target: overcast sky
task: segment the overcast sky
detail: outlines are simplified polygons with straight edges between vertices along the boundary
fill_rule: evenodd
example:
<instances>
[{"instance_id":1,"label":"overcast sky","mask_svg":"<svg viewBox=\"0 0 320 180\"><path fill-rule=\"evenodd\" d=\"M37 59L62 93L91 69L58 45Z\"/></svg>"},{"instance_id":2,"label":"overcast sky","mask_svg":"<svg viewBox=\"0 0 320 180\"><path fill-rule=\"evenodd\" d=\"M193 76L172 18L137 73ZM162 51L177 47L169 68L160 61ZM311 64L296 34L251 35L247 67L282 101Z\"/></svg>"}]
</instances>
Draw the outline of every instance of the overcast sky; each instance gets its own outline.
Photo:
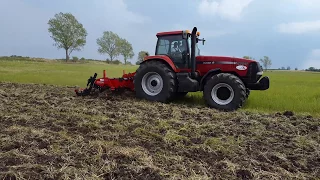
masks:
<instances>
[{"instance_id":1,"label":"overcast sky","mask_svg":"<svg viewBox=\"0 0 320 180\"><path fill-rule=\"evenodd\" d=\"M155 34L160 31L165 31L187 29L191 30L196 25L202 36L207 40L204 46L200 45L202 55L234 56L239 57L248 55L258 59L265 55L271 58L273 68L278 68L282 66L301 69L312 66L320 68L320 0L164 0L160 1L150 0L0 0L0 56L19 55L23 56L53 58L64 58L64 52L53 46L53 42L48 31L47 21L56 13L63 12L71 12L84 25L88 32L87 43L84 49L80 52L73 52L71 56L100 59L106 59L108 55L100 55L97 51L96 39L101 36L103 31L113 31L132 43L136 55L142 49L154 54L156 39ZM136 56L131 61L136 62Z\"/></svg>"}]
</instances>

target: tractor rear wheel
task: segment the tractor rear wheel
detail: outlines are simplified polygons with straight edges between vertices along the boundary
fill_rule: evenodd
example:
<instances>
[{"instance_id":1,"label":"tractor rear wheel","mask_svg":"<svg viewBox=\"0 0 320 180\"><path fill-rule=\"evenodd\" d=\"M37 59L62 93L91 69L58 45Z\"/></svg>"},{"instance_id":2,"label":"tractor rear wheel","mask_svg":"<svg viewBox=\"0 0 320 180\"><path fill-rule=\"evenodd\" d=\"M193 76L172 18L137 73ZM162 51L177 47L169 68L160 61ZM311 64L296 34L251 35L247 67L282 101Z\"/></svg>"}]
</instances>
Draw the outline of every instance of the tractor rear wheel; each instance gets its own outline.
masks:
<instances>
[{"instance_id":1,"label":"tractor rear wheel","mask_svg":"<svg viewBox=\"0 0 320 180\"><path fill-rule=\"evenodd\" d=\"M246 99L246 89L241 80L236 76L232 74L225 73L222 73L215 75L208 79L204 87L204 92L203 90L204 97L206 102L209 107L215 108L220 110L231 111L235 110L241 107Z\"/></svg>"},{"instance_id":2,"label":"tractor rear wheel","mask_svg":"<svg viewBox=\"0 0 320 180\"><path fill-rule=\"evenodd\" d=\"M159 61L151 60L140 65L136 72L134 79L134 86L137 97L142 99L151 100L149 101L169 102L174 96L177 88L176 85L176 75L174 71L165 64Z\"/></svg>"}]
</instances>

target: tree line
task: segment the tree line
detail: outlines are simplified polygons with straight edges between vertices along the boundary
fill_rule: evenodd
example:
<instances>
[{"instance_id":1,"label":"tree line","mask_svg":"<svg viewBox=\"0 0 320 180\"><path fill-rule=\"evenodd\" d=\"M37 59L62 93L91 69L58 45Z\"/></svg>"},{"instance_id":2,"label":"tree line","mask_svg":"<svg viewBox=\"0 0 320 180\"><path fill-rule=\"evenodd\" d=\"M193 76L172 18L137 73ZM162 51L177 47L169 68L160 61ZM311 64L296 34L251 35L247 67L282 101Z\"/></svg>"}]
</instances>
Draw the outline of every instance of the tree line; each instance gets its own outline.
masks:
<instances>
[{"instance_id":1,"label":"tree line","mask_svg":"<svg viewBox=\"0 0 320 180\"><path fill-rule=\"evenodd\" d=\"M284 67L283 65L280 69L279 67L278 70L291 70L291 67L290 66ZM295 70L298 70L298 68L295 68Z\"/></svg>"},{"instance_id":2,"label":"tree line","mask_svg":"<svg viewBox=\"0 0 320 180\"><path fill-rule=\"evenodd\" d=\"M308 67L310 68L306 69L306 71L319 72L320 72L320 69L318 69L314 67Z\"/></svg>"},{"instance_id":3,"label":"tree line","mask_svg":"<svg viewBox=\"0 0 320 180\"><path fill-rule=\"evenodd\" d=\"M51 35L50 37L55 41L54 45L59 49L64 49L65 53L66 61L68 61L72 52L77 51L81 51L84 47L86 43L86 38L88 34L84 26L70 13L64 13L60 12L48 21L49 26L48 30ZM125 64L128 64L127 60L133 58L134 54L133 48L131 43L124 38L122 38L117 34L111 31L104 31L101 37L97 38L96 41L98 47L97 51L101 54L107 54L109 57L111 62L115 60L118 56L122 56ZM140 51L138 57L137 65L142 60L147 52L145 51ZM110 61L106 58L107 62Z\"/></svg>"},{"instance_id":4,"label":"tree line","mask_svg":"<svg viewBox=\"0 0 320 180\"><path fill-rule=\"evenodd\" d=\"M259 59L259 60L263 67L266 72L272 64L272 63L271 59L267 56L263 56L265 57ZM289 66L285 67L278 68L278 70L291 70L291 67ZM249 59L254 60L256 59L250 56L243 56L244 59ZM306 71L311 71L309 69L306 69ZM295 68L296 72L298 69L299 68Z\"/></svg>"}]
</instances>

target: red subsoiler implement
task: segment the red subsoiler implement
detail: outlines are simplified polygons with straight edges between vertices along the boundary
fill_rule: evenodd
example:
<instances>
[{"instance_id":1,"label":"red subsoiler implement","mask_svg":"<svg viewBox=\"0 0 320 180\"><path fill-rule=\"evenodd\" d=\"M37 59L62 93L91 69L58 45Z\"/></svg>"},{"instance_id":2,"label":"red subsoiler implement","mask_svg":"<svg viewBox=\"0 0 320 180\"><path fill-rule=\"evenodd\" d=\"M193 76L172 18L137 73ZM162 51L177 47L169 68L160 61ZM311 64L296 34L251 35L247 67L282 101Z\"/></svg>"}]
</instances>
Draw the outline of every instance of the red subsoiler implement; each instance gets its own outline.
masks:
<instances>
[{"instance_id":1,"label":"red subsoiler implement","mask_svg":"<svg viewBox=\"0 0 320 180\"><path fill-rule=\"evenodd\" d=\"M85 89L76 89L75 91L78 96L84 96L89 95L97 91L102 92L105 90L109 89L112 91L119 91L124 89L128 89L129 90L134 91L134 87L133 80L135 73L128 73L127 75L123 69L123 76L120 78L110 78L106 77L106 72L107 71L103 70L103 77L97 79L97 74L96 72L92 78L92 76L88 79L87 86Z\"/></svg>"}]
</instances>

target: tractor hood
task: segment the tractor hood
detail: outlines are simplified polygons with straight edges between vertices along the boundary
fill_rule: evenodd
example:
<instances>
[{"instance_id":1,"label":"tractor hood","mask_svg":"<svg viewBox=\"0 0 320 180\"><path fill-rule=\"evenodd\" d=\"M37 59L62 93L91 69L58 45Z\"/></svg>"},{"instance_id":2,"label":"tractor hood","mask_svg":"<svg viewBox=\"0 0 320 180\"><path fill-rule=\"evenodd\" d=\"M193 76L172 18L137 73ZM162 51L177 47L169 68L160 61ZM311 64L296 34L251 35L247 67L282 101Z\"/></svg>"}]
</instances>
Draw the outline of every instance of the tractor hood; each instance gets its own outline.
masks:
<instances>
[{"instance_id":1,"label":"tractor hood","mask_svg":"<svg viewBox=\"0 0 320 180\"><path fill-rule=\"evenodd\" d=\"M216 62L227 63L227 64L240 62L246 63L255 62L257 61L241 58L232 57L222 56L197 56L196 59L197 62L207 62L212 61Z\"/></svg>"}]
</instances>

